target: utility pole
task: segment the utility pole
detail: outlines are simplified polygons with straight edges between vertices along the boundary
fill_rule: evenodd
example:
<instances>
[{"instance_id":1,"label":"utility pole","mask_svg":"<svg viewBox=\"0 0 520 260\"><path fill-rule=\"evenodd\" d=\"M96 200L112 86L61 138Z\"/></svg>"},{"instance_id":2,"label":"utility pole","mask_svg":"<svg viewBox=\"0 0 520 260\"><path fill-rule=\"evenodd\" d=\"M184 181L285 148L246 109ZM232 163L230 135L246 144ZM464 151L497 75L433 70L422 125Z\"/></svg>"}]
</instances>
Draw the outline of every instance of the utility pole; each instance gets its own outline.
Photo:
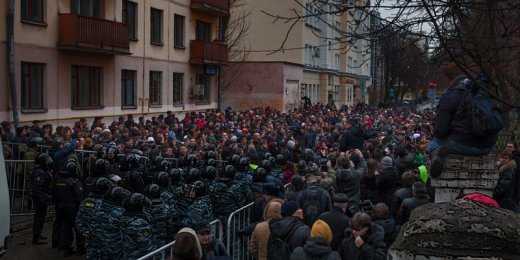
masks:
<instances>
[{"instance_id":1,"label":"utility pole","mask_svg":"<svg viewBox=\"0 0 520 260\"><path fill-rule=\"evenodd\" d=\"M8 10L7 15L7 45L7 56L8 78L10 87L11 105L12 105L13 117L15 129L19 128L19 113L18 108L16 91L15 70L14 42L14 14L15 0L9 0Z\"/></svg>"}]
</instances>

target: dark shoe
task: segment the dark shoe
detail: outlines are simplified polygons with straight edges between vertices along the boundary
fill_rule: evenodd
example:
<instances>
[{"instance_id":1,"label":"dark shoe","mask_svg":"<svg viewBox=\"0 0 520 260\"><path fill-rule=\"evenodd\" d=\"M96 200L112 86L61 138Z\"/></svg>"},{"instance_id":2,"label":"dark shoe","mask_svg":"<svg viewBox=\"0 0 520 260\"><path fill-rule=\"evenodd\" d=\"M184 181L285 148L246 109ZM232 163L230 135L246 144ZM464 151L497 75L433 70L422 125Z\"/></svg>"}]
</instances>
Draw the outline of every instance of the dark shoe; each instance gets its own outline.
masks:
<instances>
[{"instance_id":1,"label":"dark shoe","mask_svg":"<svg viewBox=\"0 0 520 260\"><path fill-rule=\"evenodd\" d=\"M32 244L35 245L42 245L49 244L47 243L49 242L38 239L33 239Z\"/></svg>"},{"instance_id":2,"label":"dark shoe","mask_svg":"<svg viewBox=\"0 0 520 260\"><path fill-rule=\"evenodd\" d=\"M436 178L440 176L443 171L445 166L447 153L444 150L442 146L433 151L432 154L432 162L430 168L430 174L432 178Z\"/></svg>"}]
</instances>

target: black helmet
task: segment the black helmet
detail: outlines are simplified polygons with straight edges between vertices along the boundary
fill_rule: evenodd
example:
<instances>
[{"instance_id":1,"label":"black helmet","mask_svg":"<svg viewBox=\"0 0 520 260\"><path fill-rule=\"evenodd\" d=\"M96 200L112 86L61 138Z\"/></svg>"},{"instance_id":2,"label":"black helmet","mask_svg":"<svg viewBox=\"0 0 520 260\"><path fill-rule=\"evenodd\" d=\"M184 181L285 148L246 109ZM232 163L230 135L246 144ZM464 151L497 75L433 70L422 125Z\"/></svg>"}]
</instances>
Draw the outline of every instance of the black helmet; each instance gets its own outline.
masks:
<instances>
[{"instance_id":1,"label":"black helmet","mask_svg":"<svg viewBox=\"0 0 520 260\"><path fill-rule=\"evenodd\" d=\"M93 185L92 190L93 193L101 194L105 195L107 191L111 189L114 185L110 180L104 177L100 177L96 179Z\"/></svg>"},{"instance_id":2,"label":"black helmet","mask_svg":"<svg viewBox=\"0 0 520 260\"><path fill-rule=\"evenodd\" d=\"M198 169L196 168L191 168L188 173L185 179L188 183L192 183L196 181L200 180L200 174Z\"/></svg>"},{"instance_id":3,"label":"black helmet","mask_svg":"<svg viewBox=\"0 0 520 260\"><path fill-rule=\"evenodd\" d=\"M195 191L195 195L198 197L203 196L205 193L205 184L201 181L195 181L193 184L194 189Z\"/></svg>"},{"instance_id":4,"label":"black helmet","mask_svg":"<svg viewBox=\"0 0 520 260\"><path fill-rule=\"evenodd\" d=\"M283 155L282 154L278 154L276 157L276 161L279 166L283 166L284 165L286 161Z\"/></svg>"},{"instance_id":5,"label":"black helmet","mask_svg":"<svg viewBox=\"0 0 520 260\"><path fill-rule=\"evenodd\" d=\"M158 168L160 170L167 170L171 163L170 164L170 160L166 159L162 159L159 163Z\"/></svg>"},{"instance_id":6,"label":"black helmet","mask_svg":"<svg viewBox=\"0 0 520 260\"><path fill-rule=\"evenodd\" d=\"M99 158L98 160L97 158L94 164L94 169L95 176L101 176L107 173L110 168L110 163L107 161L103 159Z\"/></svg>"},{"instance_id":7,"label":"black helmet","mask_svg":"<svg viewBox=\"0 0 520 260\"><path fill-rule=\"evenodd\" d=\"M229 161L230 159L230 163L236 166L237 166L240 160L240 156L235 154L234 154L230 157Z\"/></svg>"},{"instance_id":8,"label":"black helmet","mask_svg":"<svg viewBox=\"0 0 520 260\"><path fill-rule=\"evenodd\" d=\"M267 158L272 157L272 154L268 152L267 151L264 155L264 159L269 159Z\"/></svg>"},{"instance_id":9,"label":"black helmet","mask_svg":"<svg viewBox=\"0 0 520 260\"><path fill-rule=\"evenodd\" d=\"M242 166L247 166L249 163L249 158L245 157L242 157L239 162L239 165Z\"/></svg>"},{"instance_id":10,"label":"black helmet","mask_svg":"<svg viewBox=\"0 0 520 260\"><path fill-rule=\"evenodd\" d=\"M169 186L170 184L170 177L167 172L161 171L163 172L159 172L157 176L157 186L158 184L161 188L165 188Z\"/></svg>"},{"instance_id":11,"label":"black helmet","mask_svg":"<svg viewBox=\"0 0 520 260\"><path fill-rule=\"evenodd\" d=\"M77 164L76 160L72 159L68 159L66 162L65 166L65 170L67 173L74 174L74 176L77 172Z\"/></svg>"},{"instance_id":12,"label":"black helmet","mask_svg":"<svg viewBox=\"0 0 520 260\"><path fill-rule=\"evenodd\" d=\"M144 207L146 206L147 207L151 206L151 201L142 194L140 193L133 193L129 195L129 197L123 202L125 211L129 212L136 213L142 212Z\"/></svg>"},{"instance_id":13,"label":"black helmet","mask_svg":"<svg viewBox=\"0 0 520 260\"><path fill-rule=\"evenodd\" d=\"M155 199L159 199L161 194L160 188L159 186L155 184L151 184L146 187L144 191L144 195L146 196L150 199L154 200Z\"/></svg>"},{"instance_id":14,"label":"black helmet","mask_svg":"<svg viewBox=\"0 0 520 260\"><path fill-rule=\"evenodd\" d=\"M309 163L309 162L313 162L315 159L315 153L310 149L308 148L304 150L303 155L304 160Z\"/></svg>"},{"instance_id":15,"label":"black helmet","mask_svg":"<svg viewBox=\"0 0 520 260\"><path fill-rule=\"evenodd\" d=\"M214 180L216 177L218 171L217 170L214 166L208 166L204 169L202 178L209 180Z\"/></svg>"},{"instance_id":16,"label":"black helmet","mask_svg":"<svg viewBox=\"0 0 520 260\"><path fill-rule=\"evenodd\" d=\"M216 153L213 151L208 151L206 154L206 158L211 159L215 159L216 157Z\"/></svg>"},{"instance_id":17,"label":"black helmet","mask_svg":"<svg viewBox=\"0 0 520 260\"><path fill-rule=\"evenodd\" d=\"M105 195L104 200L107 200L121 206L123 205L123 201L130 195L130 192L127 190L123 188L118 186L113 186Z\"/></svg>"},{"instance_id":18,"label":"black helmet","mask_svg":"<svg viewBox=\"0 0 520 260\"><path fill-rule=\"evenodd\" d=\"M28 147L32 147L32 148L36 147L41 144L43 144L43 138L38 136L35 136L30 138L28 143Z\"/></svg>"},{"instance_id":19,"label":"black helmet","mask_svg":"<svg viewBox=\"0 0 520 260\"><path fill-rule=\"evenodd\" d=\"M224 169L224 172L223 177L226 178L230 179L234 179L234 178L236 171L234 167L235 166L230 165L226 165Z\"/></svg>"},{"instance_id":20,"label":"black helmet","mask_svg":"<svg viewBox=\"0 0 520 260\"><path fill-rule=\"evenodd\" d=\"M155 165L159 165L160 163L163 159L163 157L161 156L155 156L153 160L153 162Z\"/></svg>"},{"instance_id":21,"label":"black helmet","mask_svg":"<svg viewBox=\"0 0 520 260\"><path fill-rule=\"evenodd\" d=\"M170 170L169 174L170 180L171 178L171 183L177 183L181 181L182 179L182 170L177 168L174 168Z\"/></svg>"},{"instance_id":22,"label":"black helmet","mask_svg":"<svg viewBox=\"0 0 520 260\"><path fill-rule=\"evenodd\" d=\"M271 162L268 160L263 160L262 162L261 160L260 166L266 170L266 172L270 172L271 170Z\"/></svg>"},{"instance_id":23,"label":"black helmet","mask_svg":"<svg viewBox=\"0 0 520 260\"><path fill-rule=\"evenodd\" d=\"M188 154L186 158L187 162L188 160L188 165L191 166L193 166L194 165L196 160L196 156L192 154Z\"/></svg>"},{"instance_id":24,"label":"black helmet","mask_svg":"<svg viewBox=\"0 0 520 260\"><path fill-rule=\"evenodd\" d=\"M125 156L123 160L121 165L125 168L130 169L135 169L139 168L140 163L140 159L139 155L133 153L129 153L129 154Z\"/></svg>"},{"instance_id":25,"label":"black helmet","mask_svg":"<svg viewBox=\"0 0 520 260\"><path fill-rule=\"evenodd\" d=\"M35 163L39 165L44 168L50 168L53 162L52 158L46 153L40 153L37 157L35 161Z\"/></svg>"},{"instance_id":26,"label":"black helmet","mask_svg":"<svg viewBox=\"0 0 520 260\"><path fill-rule=\"evenodd\" d=\"M276 164L276 160L273 156L269 156L271 157L268 157L268 159L270 162L272 167L274 167Z\"/></svg>"},{"instance_id":27,"label":"black helmet","mask_svg":"<svg viewBox=\"0 0 520 260\"><path fill-rule=\"evenodd\" d=\"M305 171L307 167L307 163L303 160L300 160L297 165L298 169L298 170L303 171Z\"/></svg>"},{"instance_id":28,"label":"black helmet","mask_svg":"<svg viewBox=\"0 0 520 260\"><path fill-rule=\"evenodd\" d=\"M267 175L267 173L265 169L259 166L253 174L253 182L265 182Z\"/></svg>"},{"instance_id":29,"label":"black helmet","mask_svg":"<svg viewBox=\"0 0 520 260\"><path fill-rule=\"evenodd\" d=\"M209 159L208 159L206 164L209 166L214 166L212 167L216 166L216 160L211 158Z\"/></svg>"}]
</instances>

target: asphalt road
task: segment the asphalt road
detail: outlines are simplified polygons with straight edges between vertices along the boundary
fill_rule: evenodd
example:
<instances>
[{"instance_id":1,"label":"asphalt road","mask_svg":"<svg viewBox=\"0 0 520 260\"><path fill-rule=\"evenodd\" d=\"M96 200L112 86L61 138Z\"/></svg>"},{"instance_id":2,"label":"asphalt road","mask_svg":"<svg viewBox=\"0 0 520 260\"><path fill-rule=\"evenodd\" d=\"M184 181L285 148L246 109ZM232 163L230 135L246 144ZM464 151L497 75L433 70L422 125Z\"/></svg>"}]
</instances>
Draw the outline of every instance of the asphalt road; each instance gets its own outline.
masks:
<instances>
[{"instance_id":1,"label":"asphalt road","mask_svg":"<svg viewBox=\"0 0 520 260\"><path fill-rule=\"evenodd\" d=\"M50 241L52 234L52 221L50 222L46 222L44 226L44 231L42 235L46 236L49 243L45 245L32 245L32 232L30 229L22 232L23 233L17 233L13 239L13 243L11 249L5 254L0 258L2 260L6 259L11 260L30 260L35 259L53 260L58 259L77 260L84 259L84 256L80 257L75 256L63 257L63 252L56 249L52 249Z\"/></svg>"}]
</instances>

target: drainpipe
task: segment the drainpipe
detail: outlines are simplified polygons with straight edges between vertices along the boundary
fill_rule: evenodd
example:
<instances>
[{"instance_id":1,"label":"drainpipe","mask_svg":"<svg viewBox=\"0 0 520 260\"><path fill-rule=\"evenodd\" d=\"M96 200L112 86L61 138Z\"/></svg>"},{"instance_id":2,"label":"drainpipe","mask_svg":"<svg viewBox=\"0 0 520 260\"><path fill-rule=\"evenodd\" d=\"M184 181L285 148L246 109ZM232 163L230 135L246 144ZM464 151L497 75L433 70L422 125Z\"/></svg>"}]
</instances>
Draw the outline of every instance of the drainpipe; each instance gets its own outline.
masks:
<instances>
[{"instance_id":1,"label":"drainpipe","mask_svg":"<svg viewBox=\"0 0 520 260\"><path fill-rule=\"evenodd\" d=\"M15 0L9 0L7 16L7 57L8 77L10 88L11 103L12 107L13 117L15 129L19 128L19 113L18 108L16 91L15 70L14 47L14 12Z\"/></svg>"},{"instance_id":2,"label":"drainpipe","mask_svg":"<svg viewBox=\"0 0 520 260\"><path fill-rule=\"evenodd\" d=\"M221 65L218 65L217 70L217 108L220 109L221 109Z\"/></svg>"}]
</instances>

